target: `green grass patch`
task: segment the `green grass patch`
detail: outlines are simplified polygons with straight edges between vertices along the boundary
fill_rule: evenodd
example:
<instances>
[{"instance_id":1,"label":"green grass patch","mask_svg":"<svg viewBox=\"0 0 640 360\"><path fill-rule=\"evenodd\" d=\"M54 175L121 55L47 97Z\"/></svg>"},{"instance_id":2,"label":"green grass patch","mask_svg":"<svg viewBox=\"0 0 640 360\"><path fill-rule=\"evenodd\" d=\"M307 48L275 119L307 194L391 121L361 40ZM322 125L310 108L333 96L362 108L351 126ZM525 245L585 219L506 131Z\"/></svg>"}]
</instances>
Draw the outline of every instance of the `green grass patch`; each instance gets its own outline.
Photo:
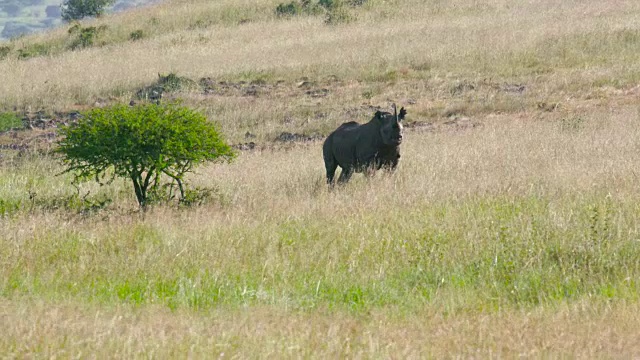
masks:
<instances>
[{"instance_id":1,"label":"green grass patch","mask_svg":"<svg viewBox=\"0 0 640 360\"><path fill-rule=\"evenodd\" d=\"M170 308L206 308L215 306L274 305L305 310L319 307L359 312L393 305L410 312L419 310L424 303L441 304L450 312L478 309L526 308L591 297L606 300L638 300L637 279L640 275L640 243L628 239L638 236L632 220L638 217L638 208L626 203L610 201L566 199L560 205L562 214L572 214L567 225L558 225L549 208L550 199L532 197L469 199L410 209L381 218L372 213L356 221L347 215L342 221L352 224L350 228L328 223L337 219L306 218L279 224L268 223L251 228L206 229L187 234L140 223L96 232L86 228L63 231L49 230L25 242L25 247L16 253L3 245L3 256L11 261L3 268L5 281L0 284L2 297L71 298L102 303L161 304Z\"/></svg>"},{"instance_id":2,"label":"green grass patch","mask_svg":"<svg viewBox=\"0 0 640 360\"><path fill-rule=\"evenodd\" d=\"M11 130L18 130L24 128L24 124L21 118L15 113L6 112L4 113L0 113L0 132Z\"/></svg>"}]
</instances>

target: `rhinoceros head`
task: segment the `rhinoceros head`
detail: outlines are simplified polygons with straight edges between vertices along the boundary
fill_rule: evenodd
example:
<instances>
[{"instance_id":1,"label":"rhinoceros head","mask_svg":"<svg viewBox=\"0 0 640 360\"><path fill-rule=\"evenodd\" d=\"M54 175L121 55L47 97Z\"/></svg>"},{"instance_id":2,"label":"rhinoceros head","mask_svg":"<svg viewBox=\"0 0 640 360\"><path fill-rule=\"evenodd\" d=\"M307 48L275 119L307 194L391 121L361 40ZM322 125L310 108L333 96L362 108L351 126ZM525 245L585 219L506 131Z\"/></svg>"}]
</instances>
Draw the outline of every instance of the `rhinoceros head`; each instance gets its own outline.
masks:
<instances>
[{"instance_id":1,"label":"rhinoceros head","mask_svg":"<svg viewBox=\"0 0 640 360\"><path fill-rule=\"evenodd\" d=\"M375 116L380 125L380 133L382 137L382 140L385 145L394 145L396 146L401 144L403 136L403 128L402 121L407 113L405 109L401 108L399 114L397 111L395 104L393 106L394 110L393 114L386 112L376 111Z\"/></svg>"}]
</instances>

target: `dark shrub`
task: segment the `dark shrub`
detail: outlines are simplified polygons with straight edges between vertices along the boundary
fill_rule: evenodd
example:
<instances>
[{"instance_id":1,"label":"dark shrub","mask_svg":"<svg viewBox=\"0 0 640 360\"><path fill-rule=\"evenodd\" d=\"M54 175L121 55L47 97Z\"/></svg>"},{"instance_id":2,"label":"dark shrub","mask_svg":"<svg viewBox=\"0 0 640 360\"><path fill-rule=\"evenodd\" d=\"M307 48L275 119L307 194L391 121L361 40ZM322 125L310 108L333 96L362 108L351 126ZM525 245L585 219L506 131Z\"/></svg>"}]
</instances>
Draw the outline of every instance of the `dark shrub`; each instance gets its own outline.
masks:
<instances>
[{"instance_id":1,"label":"dark shrub","mask_svg":"<svg viewBox=\"0 0 640 360\"><path fill-rule=\"evenodd\" d=\"M291 2L287 4L282 3L277 6L275 12L277 16L292 16L297 15L301 12L301 8L300 4L294 1Z\"/></svg>"},{"instance_id":2,"label":"dark shrub","mask_svg":"<svg viewBox=\"0 0 640 360\"><path fill-rule=\"evenodd\" d=\"M140 30L136 30L130 33L130 37L129 35L130 40L135 41L140 40L144 38L144 34L142 30L138 29Z\"/></svg>"},{"instance_id":3,"label":"dark shrub","mask_svg":"<svg viewBox=\"0 0 640 360\"><path fill-rule=\"evenodd\" d=\"M104 32L107 28L106 24L98 27L83 27L77 23L68 29L68 33L77 37L70 43L70 48L74 50L80 48L85 48L94 46L100 33Z\"/></svg>"}]
</instances>

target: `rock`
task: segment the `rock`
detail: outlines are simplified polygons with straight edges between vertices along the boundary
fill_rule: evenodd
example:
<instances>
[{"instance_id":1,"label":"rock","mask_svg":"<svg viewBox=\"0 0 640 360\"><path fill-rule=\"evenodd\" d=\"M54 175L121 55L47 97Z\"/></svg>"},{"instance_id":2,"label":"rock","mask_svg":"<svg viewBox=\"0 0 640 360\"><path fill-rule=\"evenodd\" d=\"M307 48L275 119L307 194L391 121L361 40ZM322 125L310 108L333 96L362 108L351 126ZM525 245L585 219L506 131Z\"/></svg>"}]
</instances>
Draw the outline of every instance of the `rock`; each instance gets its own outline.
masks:
<instances>
[{"instance_id":1,"label":"rock","mask_svg":"<svg viewBox=\"0 0 640 360\"><path fill-rule=\"evenodd\" d=\"M252 150L256 148L256 143L254 142L248 142L248 143L233 145L232 148L243 151Z\"/></svg>"},{"instance_id":2,"label":"rock","mask_svg":"<svg viewBox=\"0 0 640 360\"><path fill-rule=\"evenodd\" d=\"M302 88L309 88L315 85L313 84L315 83L308 81L302 81L298 83L297 82L297 87Z\"/></svg>"}]
</instances>

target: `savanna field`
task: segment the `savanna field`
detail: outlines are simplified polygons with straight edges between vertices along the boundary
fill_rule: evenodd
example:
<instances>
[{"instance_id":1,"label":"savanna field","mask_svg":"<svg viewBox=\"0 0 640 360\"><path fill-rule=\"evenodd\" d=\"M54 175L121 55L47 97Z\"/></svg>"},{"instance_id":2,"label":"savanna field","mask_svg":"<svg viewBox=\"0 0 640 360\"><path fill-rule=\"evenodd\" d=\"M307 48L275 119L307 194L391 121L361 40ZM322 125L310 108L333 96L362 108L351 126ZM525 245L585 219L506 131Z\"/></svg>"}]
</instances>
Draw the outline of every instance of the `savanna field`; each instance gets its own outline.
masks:
<instances>
[{"instance_id":1,"label":"savanna field","mask_svg":"<svg viewBox=\"0 0 640 360\"><path fill-rule=\"evenodd\" d=\"M248 358L456 358L528 357L635 358L640 352L640 1L623 1L375 0L346 2L329 10L277 15L278 0L170 0L79 24L97 29L89 44L68 27L0 43L0 339L3 357L115 358L219 357ZM192 186L210 190L196 205L159 204L140 212L130 183L120 180L103 186L91 181L75 186L54 152L59 124L72 122L78 112L113 104L142 103L156 97L160 88L163 101L177 100L205 114L239 153L233 163L203 165L187 178ZM378 108L390 112L392 102L407 109L401 164L393 175L379 173L371 179L356 173L348 184L329 190L324 181L322 139L344 121L367 122Z\"/></svg>"}]
</instances>

